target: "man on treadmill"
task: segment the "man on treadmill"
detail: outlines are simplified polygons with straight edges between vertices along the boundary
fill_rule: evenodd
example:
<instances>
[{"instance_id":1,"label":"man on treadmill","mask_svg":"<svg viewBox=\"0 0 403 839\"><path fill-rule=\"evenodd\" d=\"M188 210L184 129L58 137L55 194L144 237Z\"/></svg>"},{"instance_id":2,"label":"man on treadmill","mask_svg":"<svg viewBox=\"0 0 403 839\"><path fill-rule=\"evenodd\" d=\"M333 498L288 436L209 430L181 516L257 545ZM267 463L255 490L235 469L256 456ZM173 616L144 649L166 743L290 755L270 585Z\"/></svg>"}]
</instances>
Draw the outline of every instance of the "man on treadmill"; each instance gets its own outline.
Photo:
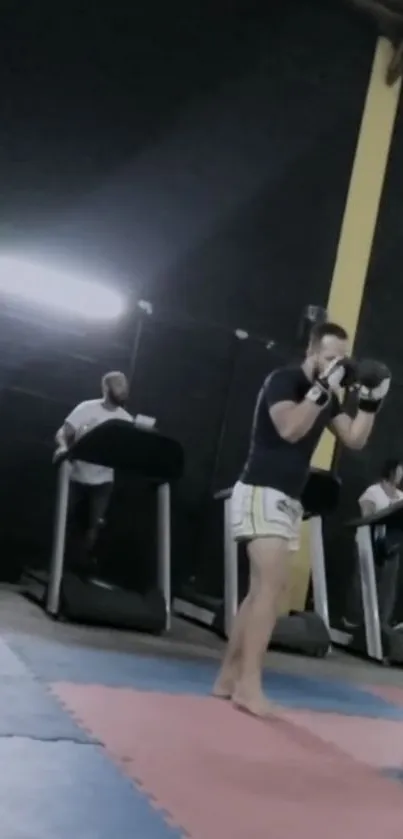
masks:
<instances>
[{"instance_id":1,"label":"man on treadmill","mask_svg":"<svg viewBox=\"0 0 403 839\"><path fill-rule=\"evenodd\" d=\"M73 460L72 467L67 537L67 566L83 573L90 571L94 564L93 551L100 527L107 511L112 492L114 479L114 470L104 466ZM102 379L102 398L85 401L77 405L67 417L56 435L57 450L55 457L59 456L84 434L93 428L111 419L117 419L134 422L133 418L125 409L128 396L128 383L125 375L120 372L109 372Z\"/></svg>"},{"instance_id":2,"label":"man on treadmill","mask_svg":"<svg viewBox=\"0 0 403 839\"><path fill-rule=\"evenodd\" d=\"M387 628L393 625L393 617L398 594L398 585L400 566L401 543L400 534L387 531L385 525L375 526L372 530L379 615L381 626ZM400 488L403 478L403 464L401 458L387 458L384 463L377 481L371 484L361 495L358 500L361 513L364 517L380 512L393 504L403 501L403 493ZM342 621L345 628L350 631L361 625L363 620L363 608L359 564L357 560L352 581L348 593L346 608L346 615Z\"/></svg>"}]
</instances>

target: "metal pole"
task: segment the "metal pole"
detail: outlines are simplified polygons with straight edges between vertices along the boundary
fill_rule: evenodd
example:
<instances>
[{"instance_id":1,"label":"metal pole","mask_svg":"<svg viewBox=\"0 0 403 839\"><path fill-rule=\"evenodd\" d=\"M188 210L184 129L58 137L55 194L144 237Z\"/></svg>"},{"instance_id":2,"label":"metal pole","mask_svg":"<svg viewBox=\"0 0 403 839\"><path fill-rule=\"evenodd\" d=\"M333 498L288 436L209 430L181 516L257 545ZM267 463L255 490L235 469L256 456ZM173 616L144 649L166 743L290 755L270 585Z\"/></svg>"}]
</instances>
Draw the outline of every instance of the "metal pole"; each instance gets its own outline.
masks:
<instances>
[{"instance_id":1,"label":"metal pole","mask_svg":"<svg viewBox=\"0 0 403 839\"><path fill-rule=\"evenodd\" d=\"M67 460L63 460L59 467L58 475L55 516L52 549L50 570L46 604L47 612L53 616L57 616L59 610L61 586L62 582L64 563L66 528L68 512L69 489L70 485L71 463Z\"/></svg>"},{"instance_id":2,"label":"metal pole","mask_svg":"<svg viewBox=\"0 0 403 839\"><path fill-rule=\"evenodd\" d=\"M315 612L320 616L328 629L330 631L330 626L326 577L325 562L323 539L322 520L320 516L314 516L309 520L310 540L310 547L311 567L313 594L314 608Z\"/></svg>"},{"instance_id":3,"label":"metal pole","mask_svg":"<svg viewBox=\"0 0 403 839\"><path fill-rule=\"evenodd\" d=\"M170 501L170 488L169 484L163 484L158 487L157 504L158 528L157 526L158 538L158 583L164 597L166 609L166 629L169 631L171 627L171 524Z\"/></svg>"},{"instance_id":4,"label":"metal pole","mask_svg":"<svg viewBox=\"0 0 403 839\"><path fill-rule=\"evenodd\" d=\"M370 526L366 525L356 529L356 540L358 552L362 598L364 610L365 631L368 656L382 662L384 658L382 644L381 628L380 623L378 601L371 533Z\"/></svg>"},{"instance_id":5,"label":"metal pole","mask_svg":"<svg viewBox=\"0 0 403 839\"><path fill-rule=\"evenodd\" d=\"M136 304L139 311L138 317L135 323L135 333L130 357L128 373L129 391L132 392L133 384L137 368L138 356L143 333L145 318L151 316L153 312L152 304L149 301L141 300Z\"/></svg>"},{"instance_id":6,"label":"metal pole","mask_svg":"<svg viewBox=\"0 0 403 839\"><path fill-rule=\"evenodd\" d=\"M226 636L228 637L231 631L234 619L237 613L239 604L238 581L238 547L236 542L233 538L231 520L231 497L224 499L224 623Z\"/></svg>"}]
</instances>

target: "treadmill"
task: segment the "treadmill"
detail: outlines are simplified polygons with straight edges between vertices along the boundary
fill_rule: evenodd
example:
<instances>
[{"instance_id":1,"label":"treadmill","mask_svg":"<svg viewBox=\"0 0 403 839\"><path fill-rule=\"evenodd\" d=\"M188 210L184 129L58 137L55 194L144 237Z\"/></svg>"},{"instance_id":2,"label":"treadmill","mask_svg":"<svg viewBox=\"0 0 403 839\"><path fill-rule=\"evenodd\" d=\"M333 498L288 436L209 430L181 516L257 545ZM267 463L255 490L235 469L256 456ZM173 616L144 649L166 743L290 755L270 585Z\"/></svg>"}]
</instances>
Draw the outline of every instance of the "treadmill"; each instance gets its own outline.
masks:
<instances>
[{"instance_id":1,"label":"treadmill","mask_svg":"<svg viewBox=\"0 0 403 839\"><path fill-rule=\"evenodd\" d=\"M126 421L112 419L85 433L57 462L58 479L51 558L49 570L24 569L21 582L23 593L43 607L47 614L54 618L61 616L69 620L150 632L169 630L171 622L171 532L170 528L171 510L171 484L182 476L184 462L183 449L179 443L158 433L153 429L140 428ZM130 472L143 481L155 486L157 501L157 560L158 576L157 587L144 595L113 584L98 575L83 577L64 569L69 493L72 464L76 459Z\"/></svg>"},{"instance_id":2,"label":"treadmill","mask_svg":"<svg viewBox=\"0 0 403 839\"><path fill-rule=\"evenodd\" d=\"M354 531L359 568L359 575L364 616L362 625L350 631L331 626L330 632L333 643L338 646L343 647L346 651L378 662L399 665L403 665L403 627L385 628L381 626L379 615L374 553L372 534L375 527L385 526L386 532L390 530L401 535L403 545L403 501L400 501L379 512L368 516L355 518L348 522L346 526Z\"/></svg>"}]
</instances>

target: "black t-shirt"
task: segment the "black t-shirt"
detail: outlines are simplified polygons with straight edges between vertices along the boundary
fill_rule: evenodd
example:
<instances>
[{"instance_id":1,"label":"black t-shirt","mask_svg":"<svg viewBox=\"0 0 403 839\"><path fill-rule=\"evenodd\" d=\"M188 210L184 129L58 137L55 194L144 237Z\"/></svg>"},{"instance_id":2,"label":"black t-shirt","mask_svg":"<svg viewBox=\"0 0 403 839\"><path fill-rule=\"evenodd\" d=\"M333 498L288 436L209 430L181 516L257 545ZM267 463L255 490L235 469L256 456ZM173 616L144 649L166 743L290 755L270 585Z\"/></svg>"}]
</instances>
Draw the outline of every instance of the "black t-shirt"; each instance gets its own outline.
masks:
<instances>
[{"instance_id":1,"label":"black t-shirt","mask_svg":"<svg viewBox=\"0 0 403 839\"><path fill-rule=\"evenodd\" d=\"M257 399L252 429L249 453L241 478L244 483L256 486L270 487L280 491L295 499L299 499L307 479L311 459L322 433L331 419L341 413L341 405L336 395L332 394L329 404L322 409L315 422L306 435L296 442L288 442L280 436L271 418L269 409L276 404L284 401L301 402L312 385L301 366L282 368L271 373L265 381Z\"/></svg>"}]
</instances>

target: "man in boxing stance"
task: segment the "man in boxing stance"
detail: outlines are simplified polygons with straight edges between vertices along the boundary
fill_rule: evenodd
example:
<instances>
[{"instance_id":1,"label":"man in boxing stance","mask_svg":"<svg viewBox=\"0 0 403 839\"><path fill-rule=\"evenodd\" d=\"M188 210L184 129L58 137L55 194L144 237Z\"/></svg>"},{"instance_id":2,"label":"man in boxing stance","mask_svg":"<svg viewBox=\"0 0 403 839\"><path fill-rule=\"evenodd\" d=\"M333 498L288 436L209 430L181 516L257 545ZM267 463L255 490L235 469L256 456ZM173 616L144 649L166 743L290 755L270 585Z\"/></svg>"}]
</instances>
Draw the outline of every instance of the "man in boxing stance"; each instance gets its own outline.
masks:
<instances>
[{"instance_id":1,"label":"man in boxing stance","mask_svg":"<svg viewBox=\"0 0 403 839\"><path fill-rule=\"evenodd\" d=\"M113 488L114 474L112 469L102 466L74 460L72 467L70 490L70 503L67 542L67 564L79 571L91 570L91 556L99 530L108 507ZM66 419L56 435L57 450L56 457L66 451L78 438L91 429L111 419L117 419L134 422L133 417L124 409L128 396L128 384L125 375L120 372L109 372L102 379L102 398L85 401L76 406Z\"/></svg>"},{"instance_id":2,"label":"man in boxing stance","mask_svg":"<svg viewBox=\"0 0 403 839\"><path fill-rule=\"evenodd\" d=\"M301 496L308 474L311 459L324 429L328 427L344 445L352 449L362 449L369 438L376 414L389 390L391 373L382 365L368 361L366 382L358 382L358 411L353 419L343 412L338 395L350 368L347 352L348 335L342 327L333 323L326 323L313 328L306 357L301 366L289 366L273 371L265 381L257 399L248 457L242 476L234 488L232 500L232 519L235 539L246 541L250 567L249 591L237 614L222 666L213 691L214 696L230 699L237 707L261 718L274 711L262 688L263 660L275 625L281 594L287 582L291 552L297 550L302 516Z\"/></svg>"}]
</instances>

